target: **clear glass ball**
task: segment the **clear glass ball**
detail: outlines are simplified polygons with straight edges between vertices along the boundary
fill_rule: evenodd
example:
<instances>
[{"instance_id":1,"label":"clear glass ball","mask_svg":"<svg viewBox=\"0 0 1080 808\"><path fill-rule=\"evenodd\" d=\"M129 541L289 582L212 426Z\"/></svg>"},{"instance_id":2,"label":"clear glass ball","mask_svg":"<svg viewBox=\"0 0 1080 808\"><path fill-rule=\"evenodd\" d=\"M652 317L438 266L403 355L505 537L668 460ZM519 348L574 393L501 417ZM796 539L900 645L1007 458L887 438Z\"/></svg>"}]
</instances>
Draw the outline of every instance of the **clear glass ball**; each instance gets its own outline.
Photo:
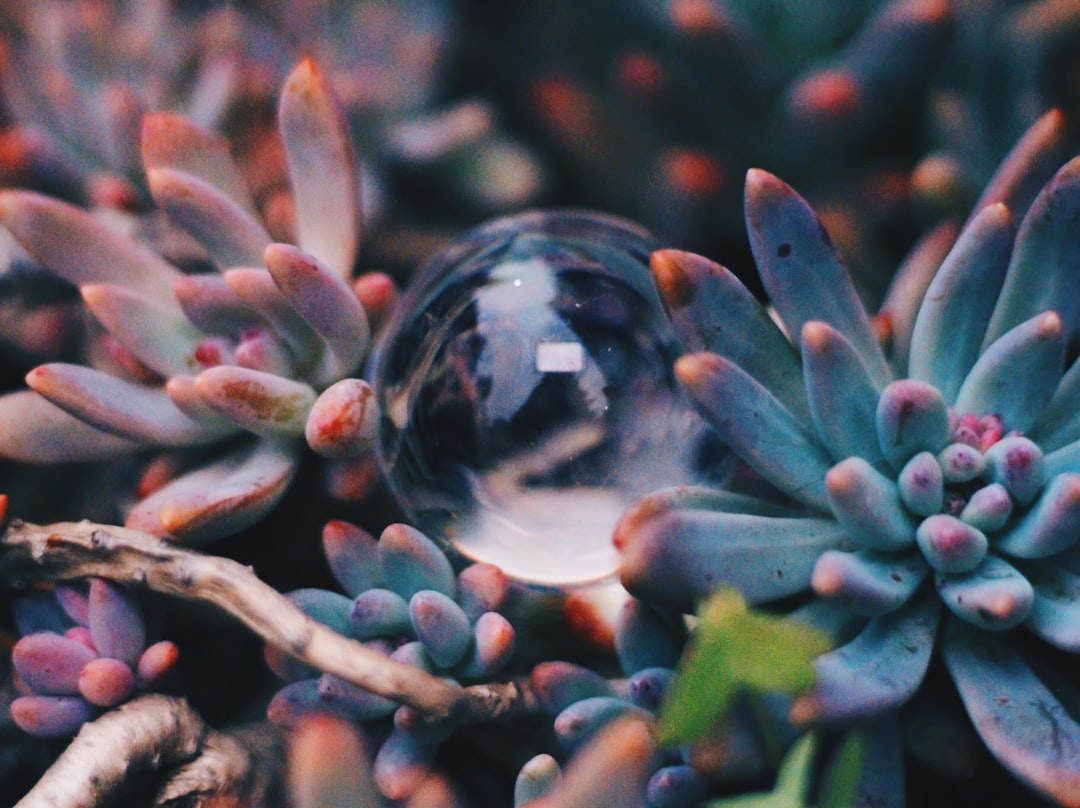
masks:
<instances>
[{"instance_id":1,"label":"clear glass ball","mask_svg":"<svg viewBox=\"0 0 1080 808\"><path fill-rule=\"evenodd\" d=\"M614 574L619 560L610 540L615 521L636 498L663 486L703 482L716 469L720 443L688 404L675 383L672 366L681 350L655 292L648 266L649 254L660 245L642 228L618 218L582 211L529 212L496 220L459 238L421 268L381 336L374 355L372 374L382 416L378 447L381 466L395 496L418 528L473 560L494 563L516 579L561 587L605 580Z\"/></svg>"}]
</instances>

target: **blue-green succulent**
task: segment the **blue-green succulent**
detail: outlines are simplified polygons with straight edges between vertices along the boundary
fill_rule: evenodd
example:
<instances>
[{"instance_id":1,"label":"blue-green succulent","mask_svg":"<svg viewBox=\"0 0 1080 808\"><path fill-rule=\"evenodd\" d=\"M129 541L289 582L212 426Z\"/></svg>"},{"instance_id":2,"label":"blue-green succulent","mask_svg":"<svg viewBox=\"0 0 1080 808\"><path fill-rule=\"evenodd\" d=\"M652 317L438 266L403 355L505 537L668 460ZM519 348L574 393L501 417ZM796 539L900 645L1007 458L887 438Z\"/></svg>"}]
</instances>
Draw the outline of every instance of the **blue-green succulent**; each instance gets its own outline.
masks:
<instances>
[{"instance_id":1,"label":"blue-green succulent","mask_svg":"<svg viewBox=\"0 0 1080 808\"><path fill-rule=\"evenodd\" d=\"M1016 207L1020 187L1037 180L1044 151L1037 137L1027 137L1013 150L942 261L914 257L899 274L880 315L868 315L826 231L804 199L774 175L755 169L747 177L745 207L752 251L771 305L765 308L724 268L698 255L666 250L653 254L652 269L666 306L689 351L676 362L676 374L700 411L754 474L742 491L672 487L636 502L615 530L623 584L641 599L686 609L721 585L734 586L751 604L771 604L836 636L836 648L815 660L816 685L792 703L787 719L799 727L851 724L891 716L917 693L938 650L977 732L1004 767L1040 794L1070 804L1080 792L1080 724L1069 710L1073 688L1043 657L1080 651L1080 386L1075 346L1080 327L1080 293L1074 277L1080 258L1080 158L1058 170L1026 210Z\"/></svg>"}]
</instances>

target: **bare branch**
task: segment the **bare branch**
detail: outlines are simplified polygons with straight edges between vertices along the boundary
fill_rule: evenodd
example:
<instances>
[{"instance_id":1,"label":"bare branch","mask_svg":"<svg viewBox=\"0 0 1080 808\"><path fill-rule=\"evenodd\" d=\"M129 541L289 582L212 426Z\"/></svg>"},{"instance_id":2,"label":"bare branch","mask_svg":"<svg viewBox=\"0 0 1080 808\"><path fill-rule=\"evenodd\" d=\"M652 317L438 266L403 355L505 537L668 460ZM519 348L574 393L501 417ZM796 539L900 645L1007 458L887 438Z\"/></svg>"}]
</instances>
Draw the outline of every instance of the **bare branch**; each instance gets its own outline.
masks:
<instances>
[{"instance_id":1,"label":"bare branch","mask_svg":"<svg viewBox=\"0 0 1080 808\"><path fill-rule=\"evenodd\" d=\"M279 730L265 721L256 726L227 733L209 730L197 757L183 765L167 780L158 793L155 804L161 808L195 808L206 805L220 805L221 796L238 797L240 803L246 805L262 805L266 794L275 788L281 788L281 761L284 755L283 739Z\"/></svg>"},{"instance_id":2,"label":"bare branch","mask_svg":"<svg viewBox=\"0 0 1080 808\"><path fill-rule=\"evenodd\" d=\"M27 795L17 804L15 808L93 808L106 802L136 771L149 771L172 767L194 756L199 749L206 731L200 716L182 699L153 694L140 697L83 726L78 735Z\"/></svg>"},{"instance_id":3,"label":"bare branch","mask_svg":"<svg viewBox=\"0 0 1080 808\"><path fill-rule=\"evenodd\" d=\"M58 580L97 577L144 586L157 592L211 604L235 618L269 644L322 671L329 672L374 693L401 702L418 712L418 724L471 723L535 711L537 702L526 682L491 683L467 688L391 659L333 631L310 617L253 573L252 569L226 558L210 556L170 544L165 540L131 529L84 522L40 526L15 520L9 524L0 542L0 575L16 581Z\"/></svg>"}]
</instances>

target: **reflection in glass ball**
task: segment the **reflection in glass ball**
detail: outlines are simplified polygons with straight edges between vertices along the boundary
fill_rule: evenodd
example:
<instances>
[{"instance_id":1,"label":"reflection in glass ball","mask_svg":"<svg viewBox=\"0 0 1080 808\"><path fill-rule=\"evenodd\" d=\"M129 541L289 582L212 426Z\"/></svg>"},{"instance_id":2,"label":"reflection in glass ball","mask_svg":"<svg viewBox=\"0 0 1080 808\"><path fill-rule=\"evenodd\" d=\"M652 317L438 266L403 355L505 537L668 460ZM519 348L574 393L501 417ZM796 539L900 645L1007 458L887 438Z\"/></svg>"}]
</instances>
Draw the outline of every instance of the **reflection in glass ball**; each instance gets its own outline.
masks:
<instances>
[{"instance_id":1,"label":"reflection in glass ball","mask_svg":"<svg viewBox=\"0 0 1080 808\"><path fill-rule=\"evenodd\" d=\"M663 486L704 482L700 468L717 468L718 441L678 392L671 367L680 350L656 296L648 269L648 254L659 246L645 230L625 221L587 211L532 212L497 220L464 235L422 268L384 332L374 357L373 376L382 414L379 447L381 465L394 493L419 528L474 560L491 562L518 579L553 585L587 583L611 577L618 565L610 534L618 517L638 496Z\"/></svg>"}]
</instances>

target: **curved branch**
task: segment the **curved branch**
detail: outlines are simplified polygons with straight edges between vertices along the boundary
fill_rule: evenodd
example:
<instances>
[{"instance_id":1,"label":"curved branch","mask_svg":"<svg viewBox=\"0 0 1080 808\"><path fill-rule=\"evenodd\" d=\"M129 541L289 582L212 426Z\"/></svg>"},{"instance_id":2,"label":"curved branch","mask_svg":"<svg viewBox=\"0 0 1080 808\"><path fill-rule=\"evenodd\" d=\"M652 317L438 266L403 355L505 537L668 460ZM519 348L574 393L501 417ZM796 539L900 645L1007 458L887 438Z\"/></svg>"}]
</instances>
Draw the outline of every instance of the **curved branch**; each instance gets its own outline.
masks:
<instances>
[{"instance_id":1,"label":"curved branch","mask_svg":"<svg viewBox=\"0 0 1080 808\"><path fill-rule=\"evenodd\" d=\"M415 709L423 724L474 723L536 710L537 700L526 682L489 683L466 688L384 656L310 618L284 596L258 578L250 568L226 558L211 556L170 544L165 540L135 530L86 522L39 525L12 520L0 540L0 576L23 581L98 577L143 586L160 593L211 604L227 613L271 645L312 666Z\"/></svg>"},{"instance_id":2,"label":"curved branch","mask_svg":"<svg viewBox=\"0 0 1080 808\"><path fill-rule=\"evenodd\" d=\"M139 697L85 725L76 737L27 795L17 803L16 808L94 808L107 802L133 772L169 768L190 759L198 752L206 732L202 719L183 699L152 694Z\"/></svg>"}]
</instances>

